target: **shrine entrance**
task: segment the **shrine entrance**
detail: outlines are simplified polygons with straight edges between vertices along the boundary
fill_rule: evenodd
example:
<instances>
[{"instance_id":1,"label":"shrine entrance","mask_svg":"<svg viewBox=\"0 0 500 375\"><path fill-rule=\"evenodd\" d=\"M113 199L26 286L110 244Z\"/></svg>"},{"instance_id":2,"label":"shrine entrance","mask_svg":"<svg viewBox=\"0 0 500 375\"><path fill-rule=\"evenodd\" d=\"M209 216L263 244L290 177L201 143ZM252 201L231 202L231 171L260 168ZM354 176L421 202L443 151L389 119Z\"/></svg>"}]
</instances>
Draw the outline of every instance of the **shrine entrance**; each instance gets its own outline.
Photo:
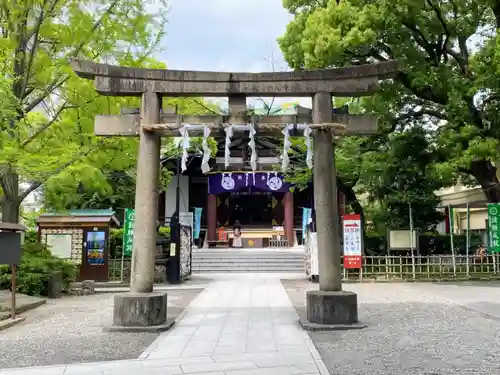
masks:
<instances>
[{"instance_id":1,"label":"shrine entrance","mask_svg":"<svg viewBox=\"0 0 500 375\"><path fill-rule=\"evenodd\" d=\"M229 224L234 225L236 221L244 228L262 228L271 227L273 224L273 203L276 199L271 192L266 192L258 191L248 188L239 192L230 193L230 215Z\"/></svg>"},{"instance_id":2,"label":"shrine entrance","mask_svg":"<svg viewBox=\"0 0 500 375\"><path fill-rule=\"evenodd\" d=\"M161 137L183 137L182 173L186 170L190 136L203 136L202 173L210 172L211 153L207 140L212 133L225 136L224 165L227 171L231 167L230 146L233 133L248 133L249 165L252 172L258 172L257 137L284 137L280 161L282 173L287 170L291 145L290 136L304 136L307 150L306 163L313 172L319 272L319 291L307 293L307 318L311 323L352 325L358 322L356 293L342 291L340 225L339 221L334 148L334 137L340 136L377 134L378 130L376 118L367 114L355 115L334 111L332 96L354 97L368 95L377 90L380 79L392 77L400 70L394 61L324 70L257 73L226 73L127 68L95 63L90 61L73 60L71 65L76 74L85 79L93 79L98 93L113 96L139 96L142 100L140 114L113 116L96 116L95 133L102 136L139 136L135 204L136 218L134 232L130 294L115 297L113 325L128 330L162 329L167 323L167 293L153 293L154 269L158 208ZM164 112L162 98L169 96L205 96L228 97L229 116L210 115L194 116L171 115ZM253 116L248 113L246 98L254 96L312 97L313 111L292 116ZM278 175L267 186L272 191L284 193L285 236L291 238L289 217L293 215L292 193L288 190L280 191L284 183ZM217 212L217 195L209 191L207 203L208 238L216 234ZM180 280L180 236L178 231L176 246L170 249L171 259L169 269ZM229 193L237 182L220 180L221 186Z\"/></svg>"},{"instance_id":3,"label":"shrine entrance","mask_svg":"<svg viewBox=\"0 0 500 375\"><path fill-rule=\"evenodd\" d=\"M208 184L209 202L215 200L215 207L208 205L207 211L208 241L213 241L215 228L224 227L230 231L237 220L242 228L243 237L248 236L255 239L259 239L259 242L267 246L275 235L285 237L287 246L293 246L294 239L292 190L290 184L284 181L284 177L276 172L249 172L245 173L239 172L234 173L226 172L208 176ZM276 227L283 228L276 233Z\"/></svg>"}]
</instances>

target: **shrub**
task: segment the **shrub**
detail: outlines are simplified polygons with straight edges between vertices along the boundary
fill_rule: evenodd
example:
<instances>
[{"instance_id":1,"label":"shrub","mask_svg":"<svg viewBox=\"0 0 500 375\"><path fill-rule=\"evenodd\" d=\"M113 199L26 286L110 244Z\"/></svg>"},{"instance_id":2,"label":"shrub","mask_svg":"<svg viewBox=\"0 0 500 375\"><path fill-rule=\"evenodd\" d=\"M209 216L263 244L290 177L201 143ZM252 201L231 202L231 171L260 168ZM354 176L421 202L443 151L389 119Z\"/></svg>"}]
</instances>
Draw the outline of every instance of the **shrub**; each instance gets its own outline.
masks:
<instances>
[{"instance_id":1,"label":"shrub","mask_svg":"<svg viewBox=\"0 0 500 375\"><path fill-rule=\"evenodd\" d=\"M442 255L451 254L451 244L450 235L446 234L442 235L433 233L421 233L418 237L418 246L419 254L423 256L436 255ZM387 254L387 240L386 236L372 235L368 234L365 239L365 255L374 255L374 256ZM456 234L453 236L454 248L455 255L462 255L466 254L466 236L463 234ZM481 243L481 237L475 233L470 233L470 249L469 253L472 254ZM405 253L394 251L392 255L405 255Z\"/></svg>"},{"instance_id":2,"label":"shrub","mask_svg":"<svg viewBox=\"0 0 500 375\"><path fill-rule=\"evenodd\" d=\"M29 242L30 243L34 243L38 242L38 232L35 230L27 230L25 233L24 237L24 241L25 243Z\"/></svg>"},{"instance_id":3,"label":"shrub","mask_svg":"<svg viewBox=\"0 0 500 375\"><path fill-rule=\"evenodd\" d=\"M23 246L23 250L21 263L17 266L17 291L24 294L36 296L42 295L46 295L48 283L53 274L59 272L62 274L63 290L67 290L76 277L77 270L77 266L70 261L61 259L54 257L46 246L40 243L32 242L25 242ZM11 266L0 266L0 289L11 289Z\"/></svg>"},{"instance_id":4,"label":"shrub","mask_svg":"<svg viewBox=\"0 0 500 375\"><path fill-rule=\"evenodd\" d=\"M124 230L125 229L122 228L118 229L110 229L110 258L113 259L120 258L122 253L123 237Z\"/></svg>"},{"instance_id":5,"label":"shrub","mask_svg":"<svg viewBox=\"0 0 500 375\"><path fill-rule=\"evenodd\" d=\"M124 228L118 229L110 229L110 259L117 259L121 258L122 254L123 244L123 238ZM158 230L158 237L169 239L170 237L170 228L161 226Z\"/></svg>"}]
</instances>

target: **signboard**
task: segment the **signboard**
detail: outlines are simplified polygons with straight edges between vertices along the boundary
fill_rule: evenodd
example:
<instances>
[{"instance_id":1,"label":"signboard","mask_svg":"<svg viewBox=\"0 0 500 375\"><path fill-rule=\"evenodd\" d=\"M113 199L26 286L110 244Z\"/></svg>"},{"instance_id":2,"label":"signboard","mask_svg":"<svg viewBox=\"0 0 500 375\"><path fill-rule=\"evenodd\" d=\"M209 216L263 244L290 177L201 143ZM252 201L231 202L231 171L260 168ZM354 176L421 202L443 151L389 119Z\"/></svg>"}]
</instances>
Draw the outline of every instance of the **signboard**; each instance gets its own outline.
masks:
<instances>
[{"instance_id":1,"label":"signboard","mask_svg":"<svg viewBox=\"0 0 500 375\"><path fill-rule=\"evenodd\" d=\"M354 214L343 215L343 234L344 242L343 240L344 260L344 268L349 269L355 268L360 269L362 268L362 240L361 219L360 215Z\"/></svg>"},{"instance_id":2,"label":"signboard","mask_svg":"<svg viewBox=\"0 0 500 375\"><path fill-rule=\"evenodd\" d=\"M10 264L18 265L21 260L21 233L17 232L0 232L0 265L12 265Z\"/></svg>"},{"instance_id":3,"label":"signboard","mask_svg":"<svg viewBox=\"0 0 500 375\"><path fill-rule=\"evenodd\" d=\"M418 238L417 233L414 229L413 231L407 230L390 230L388 233L388 246L390 250L402 250L417 249L418 247L417 240Z\"/></svg>"},{"instance_id":4,"label":"signboard","mask_svg":"<svg viewBox=\"0 0 500 375\"><path fill-rule=\"evenodd\" d=\"M124 256L131 256L132 252L133 243L133 239L135 219L135 209L125 209L124 231L123 236L123 247L122 251Z\"/></svg>"},{"instance_id":5,"label":"signboard","mask_svg":"<svg viewBox=\"0 0 500 375\"><path fill-rule=\"evenodd\" d=\"M46 237L46 243L50 248L52 255L53 255L59 258L66 259L71 259L72 239L72 234L48 234Z\"/></svg>"},{"instance_id":6,"label":"signboard","mask_svg":"<svg viewBox=\"0 0 500 375\"><path fill-rule=\"evenodd\" d=\"M488 250L492 252L500 252L500 204L496 203L488 204L488 233L489 243Z\"/></svg>"},{"instance_id":7,"label":"signboard","mask_svg":"<svg viewBox=\"0 0 500 375\"><path fill-rule=\"evenodd\" d=\"M99 232L95 231L93 232L88 232L86 241L87 257L87 263L90 265L104 265L105 261L105 244L106 246L105 237L105 232Z\"/></svg>"}]
</instances>

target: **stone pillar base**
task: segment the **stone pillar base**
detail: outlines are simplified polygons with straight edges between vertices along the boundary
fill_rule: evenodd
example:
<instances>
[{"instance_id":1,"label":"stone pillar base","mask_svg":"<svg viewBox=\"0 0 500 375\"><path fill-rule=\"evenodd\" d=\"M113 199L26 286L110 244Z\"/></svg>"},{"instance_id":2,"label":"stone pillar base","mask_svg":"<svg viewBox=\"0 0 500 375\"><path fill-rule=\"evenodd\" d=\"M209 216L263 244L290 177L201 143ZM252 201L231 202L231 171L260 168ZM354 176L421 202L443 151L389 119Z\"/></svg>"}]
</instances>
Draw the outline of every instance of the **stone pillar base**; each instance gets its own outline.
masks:
<instances>
[{"instance_id":1,"label":"stone pillar base","mask_svg":"<svg viewBox=\"0 0 500 375\"><path fill-rule=\"evenodd\" d=\"M300 321L303 328L307 330L317 331L326 330L340 330L365 328L367 326L358 322L358 317L357 296L355 293L346 291L331 292L317 291L309 291L307 294L307 321Z\"/></svg>"},{"instance_id":2,"label":"stone pillar base","mask_svg":"<svg viewBox=\"0 0 500 375\"><path fill-rule=\"evenodd\" d=\"M167 292L155 292L151 293L128 293L114 296L113 326L104 328L108 332L160 332L165 331L173 326L174 321L167 321Z\"/></svg>"}]
</instances>

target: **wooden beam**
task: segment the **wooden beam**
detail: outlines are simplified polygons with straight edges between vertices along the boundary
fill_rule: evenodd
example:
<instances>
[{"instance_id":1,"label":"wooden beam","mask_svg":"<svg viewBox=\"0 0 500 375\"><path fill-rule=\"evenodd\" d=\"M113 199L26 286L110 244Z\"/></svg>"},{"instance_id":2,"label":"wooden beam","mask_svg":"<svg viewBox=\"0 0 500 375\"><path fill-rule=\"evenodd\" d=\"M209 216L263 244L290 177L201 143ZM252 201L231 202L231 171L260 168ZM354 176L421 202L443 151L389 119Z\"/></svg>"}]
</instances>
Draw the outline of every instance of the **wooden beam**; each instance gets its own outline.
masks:
<instances>
[{"instance_id":1,"label":"wooden beam","mask_svg":"<svg viewBox=\"0 0 500 375\"><path fill-rule=\"evenodd\" d=\"M95 81L95 86L98 93L107 96L141 96L148 86L152 85L155 92L161 95L173 97L190 97L194 96L215 97L227 96L235 94L243 94L248 96L299 97L311 96L316 92L328 92L337 97L356 97L372 95L379 90L379 79L375 77L366 77L338 80L296 81L274 82L265 81L259 82L246 81L240 82L197 82L167 81L148 81L140 79L130 79L96 76Z\"/></svg>"},{"instance_id":2,"label":"wooden beam","mask_svg":"<svg viewBox=\"0 0 500 375\"><path fill-rule=\"evenodd\" d=\"M263 157L259 156L257 163L261 165L269 165L280 164L280 159L277 157ZM230 157L230 164L233 165L241 164L241 165L245 164L245 163L242 157ZM219 164L224 165L225 161L224 157L216 157L215 160L216 164Z\"/></svg>"},{"instance_id":3,"label":"wooden beam","mask_svg":"<svg viewBox=\"0 0 500 375\"><path fill-rule=\"evenodd\" d=\"M247 82L262 81L271 82L294 81L339 80L375 76L382 78L393 77L401 68L401 63L395 60L371 64L367 64L330 69L285 71L286 72L265 72L257 73L235 72L192 71L165 69L137 68L116 66L107 64L101 64L86 60L72 59L70 62L73 70L78 76L88 79L93 79L98 76L132 79L138 79L150 81L170 81L193 82Z\"/></svg>"},{"instance_id":4,"label":"wooden beam","mask_svg":"<svg viewBox=\"0 0 500 375\"><path fill-rule=\"evenodd\" d=\"M221 116L211 115L189 116L164 114L160 116L161 124L144 125L146 130L156 132L163 136L180 136L179 129L183 124L191 125L189 132L191 136L200 136L203 132L203 124L210 126L213 136L217 136L230 123L237 124L234 128L235 132L247 131L247 125L250 121L254 123L259 136L281 136L281 130L288 124L296 124L296 132L290 131L293 136L301 136L306 124L310 124L312 120L310 116L306 115L257 116L250 118L243 116ZM123 115L119 116L96 116L95 123L95 134L99 136L138 136L140 125L140 115ZM345 125L344 135L368 135L377 133L378 127L376 118L369 115L341 115L333 114L333 123Z\"/></svg>"},{"instance_id":5,"label":"wooden beam","mask_svg":"<svg viewBox=\"0 0 500 375\"><path fill-rule=\"evenodd\" d=\"M333 69L302 71L253 73L237 73L171 70L167 69L151 69L123 67L104 64L98 64L91 61L71 60L72 68L80 77L94 80L97 91L104 95L119 96L139 96L149 88L160 95L177 96L229 96L233 95L254 96L310 96L317 92L329 92L337 96L358 96L369 95L377 89L378 80L394 76L400 69L400 63L392 61Z\"/></svg>"}]
</instances>

